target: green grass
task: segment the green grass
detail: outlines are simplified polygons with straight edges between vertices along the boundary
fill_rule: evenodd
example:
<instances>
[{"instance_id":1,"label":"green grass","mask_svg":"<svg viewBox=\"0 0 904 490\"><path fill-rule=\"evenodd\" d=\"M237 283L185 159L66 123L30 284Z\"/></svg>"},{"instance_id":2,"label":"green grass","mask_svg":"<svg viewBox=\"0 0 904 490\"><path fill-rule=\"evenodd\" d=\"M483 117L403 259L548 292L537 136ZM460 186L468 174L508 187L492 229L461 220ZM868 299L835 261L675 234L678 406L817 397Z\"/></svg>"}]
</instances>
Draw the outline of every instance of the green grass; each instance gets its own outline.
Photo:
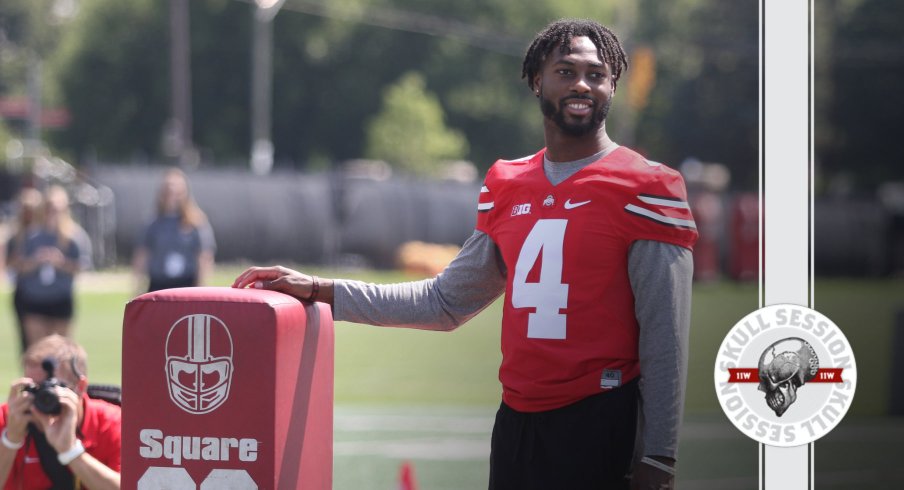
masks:
<instances>
[{"instance_id":1,"label":"green grass","mask_svg":"<svg viewBox=\"0 0 904 490\"><path fill-rule=\"evenodd\" d=\"M339 323L336 327L335 402L338 416L350 412L457 416L462 411L491 420L502 391L497 378L501 309L499 301L463 327L449 334ZM816 307L843 328L857 355L858 387L849 415L838 429L817 443L817 480L820 488L882 488L904 476L890 469L898 467L893 455L904 432L904 423L886 417L891 367L903 361L891 352L894 313L904 307L904 280L819 280L816 285ZM719 409L712 385L713 361L724 334L736 321L757 307L757 285L721 282L695 285L685 433L682 443L680 482L687 488L756 488L756 444L733 429ZM109 273L84 278L77 299L76 337L90 354L90 377L93 382L120 383L122 313L131 293L127 274ZM334 476L336 489L393 488L402 457L336 452ZM488 467L485 458L439 460L413 455L421 487L431 489L484 487ZM0 319L7 327L0 329L0 382L19 376L18 351L11 308L11 294L8 287L0 288ZM372 441L393 444L442 440L450 434L418 431L349 431L336 427L336 444ZM382 282L410 279L397 273L369 272L342 276ZM212 285L229 285L241 268L220 267ZM489 432L452 435L488 445ZM313 272L328 277L338 273L320 269Z\"/></svg>"},{"instance_id":2,"label":"green grass","mask_svg":"<svg viewBox=\"0 0 904 490\"><path fill-rule=\"evenodd\" d=\"M336 326L336 404L403 404L414 403L476 405L490 405L499 402L500 388L495 374L501 358L499 347L499 317L501 313L498 304L490 307L466 327L452 333L442 333L390 328L378 328L338 322ZM77 295L74 335L89 353L89 379L95 383L121 383L121 331L124 308L131 297L128 278L118 273L91 277ZM20 375L18 340L15 331L11 292L7 286L0 291L0 319L7 328L0 329L0 380L10 380ZM395 273L369 273L364 275L352 273L344 276L384 282L411 279ZM220 269L210 285L228 286L240 270L233 267ZM112 287L121 291L106 291Z\"/></svg>"},{"instance_id":3,"label":"green grass","mask_svg":"<svg viewBox=\"0 0 904 490\"><path fill-rule=\"evenodd\" d=\"M757 308L757 284L743 283L720 282L695 285L693 297L686 406L687 413L722 413L713 386L713 373L716 353L727 331L745 315Z\"/></svg>"},{"instance_id":4,"label":"green grass","mask_svg":"<svg viewBox=\"0 0 904 490\"><path fill-rule=\"evenodd\" d=\"M498 302L452 333L443 333L356 325L340 322L336 326L336 404L395 405L420 404L478 406L492 406L498 403L501 389L497 377L500 354L499 346L501 307ZM891 346L894 312L904 307L904 280L857 281L853 280L818 280L816 286L816 306L844 330L856 353L859 377L857 395L850 413L858 415L884 415L887 410L892 358ZM687 409L688 414L721 414L712 386L712 373L715 354L726 331L739 319L757 307L757 285L721 282L695 285L692 322ZM91 381L101 383L120 383L122 313L130 297L128 277L120 272L86 278L77 297L75 336L89 351ZM0 379L13 379L20 370L9 286L0 289L0 319L7 328L0 328ZM385 282L410 279L397 273L369 272L345 275L349 277ZM234 267L221 267L211 284L227 286L241 269ZM317 270L319 274L332 275L336 272Z\"/></svg>"},{"instance_id":5,"label":"green grass","mask_svg":"<svg viewBox=\"0 0 904 490\"><path fill-rule=\"evenodd\" d=\"M904 353L892 351L895 313L904 310L904 280L861 281L855 282L835 279L816 281L815 292L815 308L827 316L842 329L849 341L855 354L858 376L856 397L851 408L851 413L872 415L883 414L888 411L892 367L904 365ZM904 330L904 324L897 327Z\"/></svg>"}]
</instances>

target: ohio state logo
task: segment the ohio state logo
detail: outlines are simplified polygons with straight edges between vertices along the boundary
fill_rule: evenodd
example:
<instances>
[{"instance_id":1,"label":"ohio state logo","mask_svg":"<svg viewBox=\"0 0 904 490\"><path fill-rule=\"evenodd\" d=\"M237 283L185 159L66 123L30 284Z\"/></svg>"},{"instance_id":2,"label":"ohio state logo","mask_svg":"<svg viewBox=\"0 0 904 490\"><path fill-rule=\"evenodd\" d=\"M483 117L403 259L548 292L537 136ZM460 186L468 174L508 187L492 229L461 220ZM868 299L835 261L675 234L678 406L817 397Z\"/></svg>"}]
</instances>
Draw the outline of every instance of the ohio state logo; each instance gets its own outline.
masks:
<instances>
[{"instance_id":1,"label":"ohio state logo","mask_svg":"<svg viewBox=\"0 0 904 490\"><path fill-rule=\"evenodd\" d=\"M173 324L167 336L165 368L170 398L179 407L190 414L205 414L213 411L223 404L228 398L233 371L233 346L231 336L227 327L219 318L205 314L193 314L181 318Z\"/></svg>"},{"instance_id":2,"label":"ohio state logo","mask_svg":"<svg viewBox=\"0 0 904 490\"><path fill-rule=\"evenodd\" d=\"M762 308L746 316L731 329L721 345L715 364L714 380L716 392L723 410L735 426L746 435L764 444L783 447L797 446L815 441L833 429L845 415L853 399L857 379L854 355L846 338L839 328L821 313L799 305L781 304Z\"/></svg>"},{"instance_id":3,"label":"ohio state logo","mask_svg":"<svg viewBox=\"0 0 904 490\"><path fill-rule=\"evenodd\" d=\"M550 208L551 208L555 206L555 197L551 194L546 197L542 203L543 207Z\"/></svg>"}]
</instances>

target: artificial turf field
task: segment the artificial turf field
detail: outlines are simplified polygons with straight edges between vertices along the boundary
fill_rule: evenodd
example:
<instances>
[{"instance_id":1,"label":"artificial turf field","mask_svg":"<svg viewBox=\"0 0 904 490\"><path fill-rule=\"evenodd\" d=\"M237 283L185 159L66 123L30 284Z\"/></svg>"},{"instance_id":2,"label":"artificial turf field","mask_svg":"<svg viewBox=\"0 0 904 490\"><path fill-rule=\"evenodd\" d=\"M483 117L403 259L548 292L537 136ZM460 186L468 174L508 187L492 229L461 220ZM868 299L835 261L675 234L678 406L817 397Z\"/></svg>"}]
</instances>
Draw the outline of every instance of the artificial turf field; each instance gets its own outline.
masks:
<instances>
[{"instance_id":1,"label":"artificial turf field","mask_svg":"<svg viewBox=\"0 0 904 490\"><path fill-rule=\"evenodd\" d=\"M452 334L371 327L341 323L336 325L334 489L396 489L400 464L411 461L421 490L486 488L488 470L489 436L500 393L498 379L500 306L498 302ZM856 398L848 415L837 429L815 444L816 488L872 489L904 487L904 470L899 464L904 436L904 418L887 417L891 366L904 362L904 353L895 360L891 348L894 312L904 308L904 280L823 280L815 281L815 306L843 329L857 355L858 382ZM757 489L758 445L736 431L721 412L713 390L712 374L716 351L725 333L737 320L757 307L757 285L722 282L695 285L688 391L680 454L679 486L683 489ZM89 273L79 279L75 337L88 349L91 382L120 383L122 311L133 290L127 273ZM9 286L3 285L0 298L0 384L17 377L19 371ZM379 272L338 273L326 270L315 271L326 277L338 275L382 282L407 279L399 274ZM241 268L221 266L210 285L229 285Z\"/></svg>"}]
</instances>

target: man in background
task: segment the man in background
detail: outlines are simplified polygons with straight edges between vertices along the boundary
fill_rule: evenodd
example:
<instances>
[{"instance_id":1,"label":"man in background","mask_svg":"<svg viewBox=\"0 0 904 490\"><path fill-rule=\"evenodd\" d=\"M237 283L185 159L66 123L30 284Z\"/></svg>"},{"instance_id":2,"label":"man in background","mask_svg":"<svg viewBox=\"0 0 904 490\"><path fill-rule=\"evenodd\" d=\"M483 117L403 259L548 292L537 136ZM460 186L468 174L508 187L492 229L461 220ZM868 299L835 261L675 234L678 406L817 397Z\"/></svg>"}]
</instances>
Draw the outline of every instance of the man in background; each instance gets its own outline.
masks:
<instances>
[{"instance_id":1,"label":"man in background","mask_svg":"<svg viewBox=\"0 0 904 490\"><path fill-rule=\"evenodd\" d=\"M121 412L118 405L87 397L87 357L83 348L70 339L59 335L51 335L32 344L23 356L24 377L12 382L7 403L0 406L0 480L4 490L57 489L88 489L95 490L118 489L120 484ZM43 402L49 398L46 393L39 395L35 390L50 377L45 367L54 366L53 375L62 384L46 388L60 401L56 410L41 411L48 406L44 403L36 404L36 396L41 396Z\"/></svg>"}]
</instances>

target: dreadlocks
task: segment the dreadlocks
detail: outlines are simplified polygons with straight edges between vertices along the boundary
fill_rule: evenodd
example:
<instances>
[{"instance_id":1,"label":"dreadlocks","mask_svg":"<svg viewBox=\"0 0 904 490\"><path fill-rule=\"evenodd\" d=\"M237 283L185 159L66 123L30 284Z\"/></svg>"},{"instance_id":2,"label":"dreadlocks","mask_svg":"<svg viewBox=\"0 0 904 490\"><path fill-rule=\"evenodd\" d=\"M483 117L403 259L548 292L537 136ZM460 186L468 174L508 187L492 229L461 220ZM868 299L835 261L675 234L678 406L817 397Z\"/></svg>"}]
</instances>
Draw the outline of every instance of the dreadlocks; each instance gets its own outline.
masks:
<instances>
[{"instance_id":1,"label":"dreadlocks","mask_svg":"<svg viewBox=\"0 0 904 490\"><path fill-rule=\"evenodd\" d=\"M615 87L619 78L628 65L627 55L615 34L607 28L592 20L580 19L562 19L551 24L538 34L528 49L523 62L522 75L532 89L535 76L540 71L542 63L553 49L557 47L562 52L570 52L570 45L573 37L587 37L594 43L601 59L611 66L613 85Z\"/></svg>"}]
</instances>

